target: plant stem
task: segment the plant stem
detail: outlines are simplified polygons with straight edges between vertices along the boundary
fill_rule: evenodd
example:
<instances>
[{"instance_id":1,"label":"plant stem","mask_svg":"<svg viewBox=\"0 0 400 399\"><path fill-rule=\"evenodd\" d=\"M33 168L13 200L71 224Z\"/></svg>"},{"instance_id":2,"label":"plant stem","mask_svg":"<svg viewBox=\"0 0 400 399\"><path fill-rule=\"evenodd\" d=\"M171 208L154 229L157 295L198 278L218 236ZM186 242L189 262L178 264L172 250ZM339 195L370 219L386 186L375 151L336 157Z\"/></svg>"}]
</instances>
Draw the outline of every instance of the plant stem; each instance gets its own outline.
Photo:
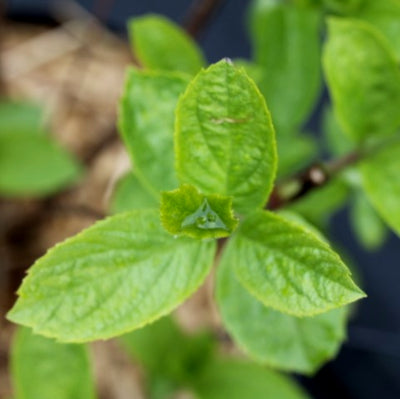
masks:
<instances>
[{"instance_id":1,"label":"plant stem","mask_svg":"<svg viewBox=\"0 0 400 399\"><path fill-rule=\"evenodd\" d=\"M193 37L197 37L201 31L208 22L212 15L214 14L218 7L222 5L223 0L194 0L194 1L189 10L189 15L187 16L183 25L186 29L187 33Z\"/></svg>"},{"instance_id":2,"label":"plant stem","mask_svg":"<svg viewBox=\"0 0 400 399\"><path fill-rule=\"evenodd\" d=\"M294 176L284 180L277 184L272 192L268 203L266 207L267 209L274 210L281 208L305 196L311 191L327 184L331 179L333 177L337 175L345 169L361 160L367 153L360 150L351 152L340 158L334 159L325 163L316 163L308 167L304 170Z\"/></svg>"}]
</instances>

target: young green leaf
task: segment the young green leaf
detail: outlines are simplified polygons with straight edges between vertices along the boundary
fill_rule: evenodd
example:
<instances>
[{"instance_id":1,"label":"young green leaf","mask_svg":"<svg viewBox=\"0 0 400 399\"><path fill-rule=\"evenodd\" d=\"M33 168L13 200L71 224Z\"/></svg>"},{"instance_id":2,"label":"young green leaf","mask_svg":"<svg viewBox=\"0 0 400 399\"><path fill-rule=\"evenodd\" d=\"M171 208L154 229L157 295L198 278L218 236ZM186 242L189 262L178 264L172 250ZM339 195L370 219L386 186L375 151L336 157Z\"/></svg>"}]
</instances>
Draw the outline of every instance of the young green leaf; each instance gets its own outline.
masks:
<instances>
[{"instance_id":1,"label":"young green leaf","mask_svg":"<svg viewBox=\"0 0 400 399\"><path fill-rule=\"evenodd\" d=\"M345 132L356 142L361 142L370 137L375 138L393 134L400 125L400 114L398 110L400 106L400 71L395 58L382 35L371 26L361 21L332 19L329 23L329 39L325 47L324 58L324 67L329 87L333 100L336 114Z\"/></svg>"},{"instance_id":2,"label":"young green leaf","mask_svg":"<svg viewBox=\"0 0 400 399\"><path fill-rule=\"evenodd\" d=\"M158 211L134 211L109 217L51 249L47 254L38 260L30 270L18 292L19 298L8 316L11 321L31 327L38 333L66 342L80 342L109 338L133 330L153 321L168 313L195 291L204 280L212 265L216 244L212 241L204 242L183 238L174 238L161 228Z\"/></svg>"},{"instance_id":3,"label":"young green leaf","mask_svg":"<svg viewBox=\"0 0 400 399\"><path fill-rule=\"evenodd\" d=\"M158 15L146 15L144 16L130 19L128 23L129 34L134 53L142 65L147 68L154 69L172 71L179 71L191 74L196 74L205 63L204 57L195 42L188 36L184 30L170 20Z\"/></svg>"},{"instance_id":4,"label":"young green leaf","mask_svg":"<svg viewBox=\"0 0 400 399\"><path fill-rule=\"evenodd\" d=\"M233 240L232 244L228 246L226 256L230 258L238 279L253 295L265 305L279 311L299 317L315 315L346 304L366 296L350 279L350 272L335 252L314 234L294 223L287 221L282 217L266 211L258 211L243 222Z\"/></svg>"},{"instance_id":5,"label":"young green leaf","mask_svg":"<svg viewBox=\"0 0 400 399\"><path fill-rule=\"evenodd\" d=\"M96 395L86 346L80 345L69 345L57 343L52 340L33 334L30 329L21 328L17 331L14 341L11 354L11 370L16 399L93 399Z\"/></svg>"},{"instance_id":6,"label":"young green leaf","mask_svg":"<svg viewBox=\"0 0 400 399\"><path fill-rule=\"evenodd\" d=\"M400 60L400 0L363 0L362 5L354 15L354 16L363 20L371 24L381 32L387 39L395 53L398 61Z\"/></svg>"},{"instance_id":7,"label":"young green leaf","mask_svg":"<svg viewBox=\"0 0 400 399\"><path fill-rule=\"evenodd\" d=\"M388 231L383 221L371 205L363 193L359 192L355 196L351 209L351 213L350 213L353 230L360 243L368 250L373 251L378 249L382 246L388 235Z\"/></svg>"},{"instance_id":8,"label":"young green leaf","mask_svg":"<svg viewBox=\"0 0 400 399\"><path fill-rule=\"evenodd\" d=\"M200 72L188 87L178 104L176 119L175 153L177 174L181 183L193 184L205 194L219 194L233 197L234 210L243 214L264 205L271 190L276 168L276 147L273 126L264 100L257 88L244 71L236 69L229 61L223 60Z\"/></svg>"},{"instance_id":9,"label":"young green leaf","mask_svg":"<svg viewBox=\"0 0 400 399\"><path fill-rule=\"evenodd\" d=\"M234 215L232 207L232 198L219 195L211 195L205 196L199 193L196 188L188 184L184 184L178 189L171 191L162 193L161 200L161 220L164 228L172 234L181 235L186 235L195 238L216 238L225 237L231 234L237 226L238 222Z\"/></svg>"},{"instance_id":10,"label":"young green leaf","mask_svg":"<svg viewBox=\"0 0 400 399\"><path fill-rule=\"evenodd\" d=\"M5 134L10 134L43 133L42 125L43 117L43 112L41 108L35 104L27 102L15 101L0 101L0 135Z\"/></svg>"},{"instance_id":11,"label":"young green leaf","mask_svg":"<svg viewBox=\"0 0 400 399\"><path fill-rule=\"evenodd\" d=\"M72 156L44 135L20 132L15 134L14 133L0 134L0 193L5 196L41 196L53 193L77 180L81 174L81 167Z\"/></svg>"},{"instance_id":12,"label":"young green leaf","mask_svg":"<svg viewBox=\"0 0 400 399\"><path fill-rule=\"evenodd\" d=\"M145 188L133 172L129 172L121 178L117 183L111 199L110 208L112 213L118 213L141 209L153 209L158 208L159 205L157 200L150 191Z\"/></svg>"},{"instance_id":13,"label":"young green leaf","mask_svg":"<svg viewBox=\"0 0 400 399\"><path fill-rule=\"evenodd\" d=\"M321 365L334 356L345 337L346 309L340 308L312 317L299 318L282 313L265 306L249 293L237 280L231 267L232 260L229 255L224 254L218 269L217 282L217 301L224 324L239 346L253 359L280 369L308 374L314 373Z\"/></svg>"},{"instance_id":14,"label":"young green leaf","mask_svg":"<svg viewBox=\"0 0 400 399\"><path fill-rule=\"evenodd\" d=\"M400 236L400 144L398 140L369 156L366 160L361 163L360 168L362 175L362 184L369 199L376 210L387 224Z\"/></svg>"},{"instance_id":15,"label":"young green leaf","mask_svg":"<svg viewBox=\"0 0 400 399\"><path fill-rule=\"evenodd\" d=\"M216 360L208 365L203 374L199 376L194 387L194 391L199 399L220 399L224 398L235 399L242 399L246 398L257 399L273 398L280 399L305 399L309 398L296 383L289 378L255 364L239 360L230 359L228 360Z\"/></svg>"},{"instance_id":16,"label":"young green leaf","mask_svg":"<svg viewBox=\"0 0 400 399\"><path fill-rule=\"evenodd\" d=\"M288 131L297 130L311 112L321 88L320 55L320 29L321 19L318 11L311 8L292 4L287 4L279 0L257 0L252 7L250 17L250 27L255 61L263 68L263 79L259 84L261 91L265 96L272 115L273 121L279 135Z\"/></svg>"},{"instance_id":17,"label":"young green leaf","mask_svg":"<svg viewBox=\"0 0 400 399\"><path fill-rule=\"evenodd\" d=\"M167 190L175 188L178 184L176 180L174 168L173 136L174 126L174 112L179 96L184 90L187 85L188 81L184 75L170 72L158 72L140 71L132 68L128 70L123 96L120 103L119 122L119 130L134 164L136 176L157 195L159 190Z\"/></svg>"}]
</instances>

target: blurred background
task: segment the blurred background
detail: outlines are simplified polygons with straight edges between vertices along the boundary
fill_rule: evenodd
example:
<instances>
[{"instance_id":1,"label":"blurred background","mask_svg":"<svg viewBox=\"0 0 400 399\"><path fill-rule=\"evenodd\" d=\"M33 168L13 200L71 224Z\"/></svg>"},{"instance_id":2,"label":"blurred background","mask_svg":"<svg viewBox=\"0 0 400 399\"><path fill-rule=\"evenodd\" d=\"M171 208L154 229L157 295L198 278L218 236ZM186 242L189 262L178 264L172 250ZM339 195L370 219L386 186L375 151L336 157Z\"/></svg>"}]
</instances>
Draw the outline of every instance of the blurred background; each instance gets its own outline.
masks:
<instances>
[{"instance_id":1,"label":"blurred background","mask_svg":"<svg viewBox=\"0 0 400 399\"><path fill-rule=\"evenodd\" d=\"M48 247L88 226L107 212L108 202L114 183L129 167L129 161L116 132L116 107L123 83L125 67L134 61L127 39L126 22L129 17L150 13L163 14L180 24L191 27L210 63L225 57L248 58L251 54L245 18L249 2L244 0L221 0L216 2L184 0L93 0L89 1L47 0L10 0L1 4L0 56L2 95L30 100L43 106L43 117L50 133L85 165L87 171L77 186L42 200L22 200L0 199L0 398L9 398L10 384L8 373L8 350L12 328L3 317L15 299L14 294L26 270ZM350 322L347 340L336 359L326 365L312 378L298 377L313 398L386 399L400 399L400 247L398 239L392 234L379 251L366 253L355 239L349 224L348 209L343 209L332 218L330 228L334 240L348 255L357 268L360 280L369 297L358 304L355 316ZM135 389L131 380L136 371L112 345L96 348L96 372L103 398L125 398L124 393ZM181 313L180 317L191 329L208 321L207 308L200 292ZM319 135L322 109L328 97L325 91L306 128ZM217 3L207 20L201 21L207 3Z\"/></svg>"}]
</instances>

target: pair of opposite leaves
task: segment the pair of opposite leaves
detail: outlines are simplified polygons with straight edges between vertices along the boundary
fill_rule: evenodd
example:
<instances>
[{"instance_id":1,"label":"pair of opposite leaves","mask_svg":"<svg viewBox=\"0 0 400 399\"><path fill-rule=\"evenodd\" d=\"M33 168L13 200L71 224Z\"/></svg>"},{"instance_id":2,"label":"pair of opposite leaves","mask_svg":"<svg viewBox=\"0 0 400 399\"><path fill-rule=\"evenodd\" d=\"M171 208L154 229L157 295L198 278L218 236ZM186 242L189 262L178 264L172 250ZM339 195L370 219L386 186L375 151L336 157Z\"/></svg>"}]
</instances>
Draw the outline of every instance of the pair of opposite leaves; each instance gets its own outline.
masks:
<instances>
[{"instance_id":1,"label":"pair of opposite leaves","mask_svg":"<svg viewBox=\"0 0 400 399\"><path fill-rule=\"evenodd\" d=\"M349 271L333 251L313 234L279 216L260 210L267 200L275 174L276 157L273 127L264 100L253 83L242 70L238 70L228 62L222 61L199 73L182 96L177 109L176 142L177 171L180 182L194 185L204 193L196 195L210 199L216 191L220 197L233 197L233 209L246 217L232 241L228 245L226 258L230 258L235 274L243 285L265 305L296 316L307 316L323 312L361 298L363 294L352 282ZM67 342L79 342L114 336L140 327L168 313L198 288L209 272L215 255L215 240L198 240L186 237L174 238L161 227L158 211L138 211L108 218L52 249L31 268L19 291L19 300L8 315L11 320L31 327L38 333ZM223 212L232 217L229 199L225 198L225 204L217 214L233 230L236 220L224 220ZM187 207L176 206L178 216L186 213L186 217L193 213L190 200ZM173 212L169 209L161 215L167 228L173 221ZM184 192L193 189L183 185L180 190ZM169 202L165 194L162 209ZM211 229L199 229L207 233Z\"/></svg>"}]
</instances>

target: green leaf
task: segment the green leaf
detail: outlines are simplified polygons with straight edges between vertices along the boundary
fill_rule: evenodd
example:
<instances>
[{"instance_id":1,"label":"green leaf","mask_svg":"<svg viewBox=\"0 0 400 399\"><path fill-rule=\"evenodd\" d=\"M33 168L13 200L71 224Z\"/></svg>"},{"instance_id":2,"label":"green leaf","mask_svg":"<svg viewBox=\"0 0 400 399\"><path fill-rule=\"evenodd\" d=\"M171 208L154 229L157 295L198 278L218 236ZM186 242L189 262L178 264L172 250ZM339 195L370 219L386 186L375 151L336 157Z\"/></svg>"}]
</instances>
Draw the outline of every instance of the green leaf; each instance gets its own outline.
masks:
<instances>
[{"instance_id":1,"label":"green leaf","mask_svg":"<svg viewBox=\"0 0 400 399\"><path fill-rule=\"evenodd\" d=\"M276 147L272 123L264 100L254 83L243 70L238 70L229 61L223 60L199 73L179 100L176 119L175 153L177 174L180 182L192 184L205 194L219 194L232 197L235 211L244 213L264 205L271 190L276 168Z\"/></svg>"},{"instance_id":2,"label":"green leaf","mask_svg":"<svg viewBox=\"0 0 400 399\"><path fill-rule=\"evenodd\" d=\"M346 308L341 308L313 317L299 318L281 313L265 306L250 294L237 280L230 265L232 261L229 255L222 258L218 271L217 280L217 298L218 304L224 324L238 345L254 360L284 370L310 374L314 372L329 359L336 355L340 345L345 338Z\"/></svg>"},{"instance_id":3,"label":"green leaf","mask_svg":"<svg viewBox=\"0 0 400 399\"><path fill-rule=\"evenodd\" d=\"M141 183L133 172L129 172L120 179L116 185L111 199L110 208L112 213L118 213L141 209L151 209L158 208L158 204L157 200Z\"/></svg>"},{"instance_id":4,"label":"green leaf","mask_svg":"<svg viewBox=\"0 0 400 399\"><path fill-rule=\"evenodd\" d=\"M381 218L370 204L368 200L363 193L357 192L353 201L350 213L353 230L360 243L368 250L374 251L380 248L383 244L387 237L388 233L387 229Z\"/></svg>"},{"instance_id":5,"label":"green leaf","mask_svg":"<svg viewBox=\"0 0 400 399\"><path fill-rule=\"evenodd\" d=\"M332 154L337 156L344 155L350 152L355 149L355 144L346 134L343 130L338 122L336 117L331 107L326 107L323 114L323 128L324 136L328 151Z\"/></svg>"},{"instance_id":6,"label":"green leaf","mask_svg":"<svg viewBox=\"0 0 400 399\"><path fill-rule=\"evenodd\" d=\"M41 108L35 104L27 102L4 100L0 102L0 135L5 134L18 134L33 133L35 134L44 132L42 128L43 112Z\"/></svg>"},{"instance_id":7,"label":"green leaf","mask_svg":"<svg viewBox=\"0 0 400 399\"><path fill-rule=\"evenodd\" d=\"M129 34L134 53L142 65L147 68L171 71L179 71L191 74L196 74L205 63L204 57L196 44L186 33L183 29L171 21L161 16L152 14L130 19L128 23Z\"/></svg>"},{"instance_id":8,"label":"green leaf","mask_svg":"<svg viewBox=\"0 0 400 399\"><path fill-rule=\"evenodd\" d=\"M172 234L189 236L195 238L217 238L229 236L235 229L239 220L235 218L232 207L232 198L219 195L211 195L205 196L199 193L196 188L190 185L184 184L178 189L171 191L162 193L161 200L161 220L164 228Z\"/></svg>"},{"instance_id":9,"label":"green leaf","mask_svg":"<svg viewBox=\"0 0 400 399\"><path fill-rule=\"evenodd\" d=\"M93 399L96 395L86 346L80 345L70 345L60 344L46 338L35 335L27 328L19 328L17 332L14 341L11 354L11 370L16 399Z\"/></svg>"},{"instance_id":10,"label":"green leaf","mask_svg":"<svg viewBox=\"0 0 400 399\"><path fill-rule=\"evenodd\" d=\"M174 164L173 134L174 130L174 112L179 96L184 90L188 82L185 76L169 72L144 72L132 68L128 70L123 96L120 103L119 122L119 129L125 144L132 159L137 177L151 190L158 196L158 191L173 189L178 185L175 175Z\"/></svg>"},{"instance_id":11,"label":"green leaf","mask_svg":"<svg viewBox=\"0 0 400 399\"><path fill-rule=\"evenodd\" d=\"M120 342L133 359L140 362L150 379L149 384L153 385L153 380L157 379L168 380L172 386L178 387L188 383L195 378L198 373L204 368L211 356L214 348L212 336L206 332L201 332L191 335L185 334L171 317L164 317L158 321L143 328L128 334L120 337Z\"/></svg>"},{"instance_id":12,"label":"green leaf","mask_svg":"<svg viewBox=\"0 0 400 399\"><path fill-rule=\"evenodd\" d=\"M307 221L304 217L297 213L292 211L285 208L277 210L277 214L290 222L291 222L298 225L305 230L313 234L320 240L325 242L329 244L328 240L315 225Z\"/></svg>"},{"instance_id":13,"label":"green leaf","mask_svg":"<svg viewBox=\"0 0 400 399\"><path fill-rule=\"evenodd\" d=\"M204 280L212 265L215 248L215 243L181 238L175 239L160 226L158 211L133 211L107 218L55 247L36 262L29 272L18 292L19 299L7 316L11 321L31 327L38 333L66 342L81 342L108 338L131 331L153 321L170 312L196 290Z\"/></svg>"},{"instance_id":14,"label":"green leaf","mask_svg":"<svg viewBox=\"0 0 400 399\"><path fill-rule=\"evenodd\" d=\"M250 17L250 28L255 62L263 68L264 78L259 84L261 91L265 96L279 135L287 131L297 130L311 112L321 88L320 55L320 15L316 10L291 4L287 4L279 0L257 0L252 7Z\"/></svg>"},{"instance_id":15,"label":"green leaf","mask_svg":"<svg viewBox=\"0 0 400 399\"><path fill-rule=\"evenodd\" d=\"M278 215L265 211L260 211L255 213L243 222L233 240L232 244L227 247L225 256L229 257L238 279L259 301L276 310L299 317L315 315L346 304L366 296L350 279L350 272L335 252L324 242L318 239L316 235Z\"/></svg>"},{"instance_id":16,"label":"green leaf","mask_svg":"<svg viewBox=\"0 0 400 399\"><path fill-rule=\"evenodd\" d=\"M0 191L2 195L11 197L16 196L44 196L55 192L77 180L81 173L81 168L74 158L50 139L42 135L21 132L17 134L12 133L0 135Z\"/></svg>"},{"instance_id":17,"label":"green leaf","mask_svg":"<svg viewBox=\"0 0 400 399\"><path fill-rule=\"evenodd\" d=\"M400 60L400 0L364 0L361 8L353 15L371 24L381 32L387 39L395 53L397 60Z\"/></svg>"},{"instance_id":18,"label":"green leaf","mask_svg":"<svg viewBox=\"0 0 400 399\"><path fill-rule=\"evenodd\" d=\"M362 184L369 199L378 213L389 226L400 236L400 142L397 140L369 157L359 165L362 175Z\"/></svg>"},{"instance_id":19,"label":"green leaf","mask_svg":"<svg viewBox=\"0 0 400 399\"><path fill-rule=\"evenodd\" d=\"M395 58L382 35L371 26L361 21L332 19L328 23L329 31L329 39L326 44L324 55L324 67L330 91L332 96L337 117L346 134L356 142L361 142L370 137L377 138L393 134L400 125L400 114L398 110L400 106L400 71Z\"/></svg>"},{"instance_id":20,"label":"green leaf","mask_svg":"<svg viewBox=\"0 0 400 399\"><path fill-rule=\"evenodd\" d=\"M197 380L194 389L199 399L220 399L224 398L235 399L251 398L252 399L279 398L286 399L306 399L309 397L292 380L271 370L262 367L248 362L233 359L231 360L216 360L207 367L202 375Z\"/></svg>"},{"instance_id":21,"label":"green leaf","mask_svg":"<svg viewBox=\"0 0 400 399\"><path fill-rule=\"evenodd\" d=\"M349 189L341 178L331 179L328 184L311 191L305 196L288 205L287 209L291 210L298 213L311 223L319 227L323 227L327 222L329 218L334 212L343 207L349 195Z\"/></svg>"},{"instance_id":22,"label":"green leaf","mask_svg":"<svg viewBox=\"0 0 400 399\"><path fill-rule=\"evenodd\" d=\"M299 134L293 134L289 135L283 135L277 136L278 152L278 179L292 174L299 171L303 167L310 164L316 157L317 153L317 145L314 139L307 135Z\"/></svg>"}]
</instances>

